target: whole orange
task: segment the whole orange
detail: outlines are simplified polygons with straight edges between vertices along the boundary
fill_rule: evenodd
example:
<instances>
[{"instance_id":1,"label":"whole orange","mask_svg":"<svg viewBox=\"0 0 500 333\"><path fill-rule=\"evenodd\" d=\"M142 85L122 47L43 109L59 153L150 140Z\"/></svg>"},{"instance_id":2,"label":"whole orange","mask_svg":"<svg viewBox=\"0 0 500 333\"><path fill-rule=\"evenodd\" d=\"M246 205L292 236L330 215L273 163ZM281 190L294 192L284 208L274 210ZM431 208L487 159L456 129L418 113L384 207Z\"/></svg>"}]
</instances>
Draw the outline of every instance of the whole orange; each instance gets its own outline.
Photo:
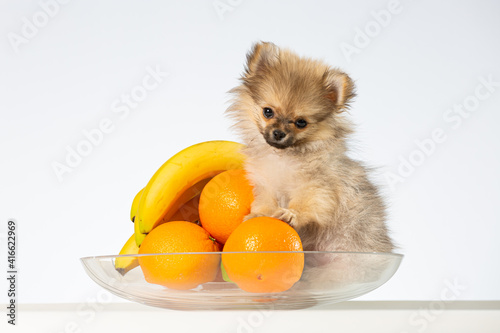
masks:
<instances>
[{"instance_id":1,"label":"whole orange","mask_svg":"<svg viewBox=\"0 0 500 333\"><path fill-rule=\"evenodd\" d=\"M243 222L231 235L225 244L222 255L222 262L228 277L242 289L249 292L264 293L282 292L289 289L300 279L304 266L304 252L295 253L291 252L275 252L261 253L261 251L302 251L302 244L299 236L293 228L283 221L269 217L256 217ZM241 251L248 252L259 251L259 253L228 253Z\"/></svg>"},{"instance_id":2,"label":"whole orange","mask_svg":"<svg viewBox=\"0 0 500 333\"><path fill-rule=\"evenodd\" d=\"M199 210L200 221L203 227L219 242L224 244L232 232L242 223L244 216L250 213L251 205L254 199L251 186L247 178L244 170L229 170L219 174L211 179L203 189L200 197Z\"/></svg>"},{"instance_id":3,"label":"whole orange","mask_svg":"<svg viewBox=\"0 0 500 333\"><path fill-rule=\"evenodd\" d=\"M206 230L193 223L185 221L174 221L162 224L155 228L146 236L139 249L139 254L154 254L167 253L163 255L145 256L139 256L139 263L147 282L162 285L172 289L186 290L194 288L200 284L214 280L219 269L220 259L220 254L174 254L186 252L214 252L219 251L219 246Z\"/></svg>"}]
</instances>

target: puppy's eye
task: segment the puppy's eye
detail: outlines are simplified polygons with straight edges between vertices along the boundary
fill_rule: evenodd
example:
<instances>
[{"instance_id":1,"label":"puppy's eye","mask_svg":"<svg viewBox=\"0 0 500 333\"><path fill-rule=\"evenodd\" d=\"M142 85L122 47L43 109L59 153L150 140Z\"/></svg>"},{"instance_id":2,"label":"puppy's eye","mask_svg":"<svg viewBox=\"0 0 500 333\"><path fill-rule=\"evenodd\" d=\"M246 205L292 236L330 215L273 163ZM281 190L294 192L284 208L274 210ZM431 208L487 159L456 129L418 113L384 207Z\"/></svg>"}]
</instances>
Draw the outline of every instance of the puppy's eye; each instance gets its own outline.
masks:
<instances>
[{"instance_id":1,"label":"puppy's eye","mask_svg":"<svg viewBox=\"0 0 500 333\"><path fill-rule=\"evenodd\" d=\"M274 115L274 111L270 108L266 108L268 107L264 108L263 109L263 114L265 118L269 119L273 117Z\"/></svg>"},{"instance_id":2,"label":"puppy's eye","mask_svg":"<svg viewBox=\"0 0 500 333\"><path fill-rule=\"evenodd\" d=\"M300 129L301 129L307 126L307 122L303 119L299 119L295 121L295 126Z\"/></svg>"}]
</instances>

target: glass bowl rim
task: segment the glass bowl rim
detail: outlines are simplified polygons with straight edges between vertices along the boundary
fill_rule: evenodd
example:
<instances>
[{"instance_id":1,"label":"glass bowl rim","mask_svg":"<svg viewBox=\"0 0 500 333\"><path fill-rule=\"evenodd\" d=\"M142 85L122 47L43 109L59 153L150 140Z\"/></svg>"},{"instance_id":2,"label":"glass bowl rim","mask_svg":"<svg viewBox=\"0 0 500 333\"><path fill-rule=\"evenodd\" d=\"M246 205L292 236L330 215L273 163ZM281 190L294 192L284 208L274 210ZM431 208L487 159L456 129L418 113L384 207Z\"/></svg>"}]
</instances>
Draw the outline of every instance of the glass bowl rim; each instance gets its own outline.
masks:
<instances>
[{"instance_id":1,"label":"glass bowl rim","mask_svg":"<svg viewBox=\"0 0 500 333\"><path fill-rule=\"evenodd\" d=\"M397 258L401 259L405 256L403 254L390 252L361 252L339 251L224 251L219 251L215 252L183 252L161 253L135 254L113 255L105 255L91 256L81 257L80 260L84 261L96 259L111 259L131 257L141 257L163 255L205 255L209 254L213 255L232 254L259 254L272 253L311 254L341 254L364 255L370 255L385 256Z\"/></svg>"}]
</instances>

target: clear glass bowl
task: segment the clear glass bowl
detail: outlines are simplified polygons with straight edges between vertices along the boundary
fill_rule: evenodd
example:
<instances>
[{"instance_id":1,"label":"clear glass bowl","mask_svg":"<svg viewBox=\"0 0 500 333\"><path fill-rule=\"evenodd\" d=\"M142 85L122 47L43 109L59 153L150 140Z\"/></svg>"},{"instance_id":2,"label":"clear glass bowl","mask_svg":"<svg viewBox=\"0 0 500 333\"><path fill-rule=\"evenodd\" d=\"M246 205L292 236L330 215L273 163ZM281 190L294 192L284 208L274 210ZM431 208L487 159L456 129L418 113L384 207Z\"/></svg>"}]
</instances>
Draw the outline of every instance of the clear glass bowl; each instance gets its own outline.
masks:
<instances>
[{"instance_id":1,"label":"clear glass bowl","mask_svg":"<svg viewBox=\"0 0 500 333\"><path fill-rule=\"evenodd\" d=\"M302 276L289 290L277 293L252 293L244 291L235 284L221 280L220 276L216 281L204 283L190 290L176 290L147 282L139 265L122 276L115 268L115 260L119 257L162 256L184 256L183 260L196 260L203 256L207 258L213 256L220 258L222 252L204 253L177 253L144 255L98 256L80 258L88 275L98 284L112 293L125 299L152 306L180 310L226 310L249 309L298 309L331 304L359 297L379 287L389 280L397 270L403 257L399 254L389 253L327 252L315 251L303 251L304 257L305 264ZM239 256L259 255L263 258L285 252L224 252L224 255Z\"/></svg>"}]
</instances>

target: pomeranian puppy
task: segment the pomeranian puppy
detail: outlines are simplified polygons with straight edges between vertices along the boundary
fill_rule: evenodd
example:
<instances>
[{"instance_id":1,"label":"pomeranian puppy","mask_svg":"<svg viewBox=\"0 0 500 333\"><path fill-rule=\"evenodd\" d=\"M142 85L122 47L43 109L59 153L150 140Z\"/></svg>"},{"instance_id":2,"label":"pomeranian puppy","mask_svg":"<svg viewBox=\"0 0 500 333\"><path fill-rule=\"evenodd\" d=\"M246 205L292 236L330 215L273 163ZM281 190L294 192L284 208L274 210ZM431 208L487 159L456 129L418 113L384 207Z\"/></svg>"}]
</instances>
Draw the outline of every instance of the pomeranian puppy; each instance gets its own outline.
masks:
<instances>
[{"instance_id":1,"label":"pomeranian puppy","mask_svg":"<svg viewBox=\"0 0 500 333\"><path fill-rule=\"evenodd\" d=\"M239 132L246 146L243 152L247 156L245 168L250 181L254 187L254 200L250 213L245 219L260 216L271 216L289 223L300 235L304 250L372 252L390 252L394 249L385 224L385 206L377 189L367 178L367 169L346 155L346 138L352 131L350 123L344 115L354 94L354 83L348 75L319 61L301 57L288 50L279 48L271 43L261 42L256 44L247 55L247 61L240 85L231 90L235 100L225 113L236 122L233 127Z\"/></svg>"}]
</instances>

